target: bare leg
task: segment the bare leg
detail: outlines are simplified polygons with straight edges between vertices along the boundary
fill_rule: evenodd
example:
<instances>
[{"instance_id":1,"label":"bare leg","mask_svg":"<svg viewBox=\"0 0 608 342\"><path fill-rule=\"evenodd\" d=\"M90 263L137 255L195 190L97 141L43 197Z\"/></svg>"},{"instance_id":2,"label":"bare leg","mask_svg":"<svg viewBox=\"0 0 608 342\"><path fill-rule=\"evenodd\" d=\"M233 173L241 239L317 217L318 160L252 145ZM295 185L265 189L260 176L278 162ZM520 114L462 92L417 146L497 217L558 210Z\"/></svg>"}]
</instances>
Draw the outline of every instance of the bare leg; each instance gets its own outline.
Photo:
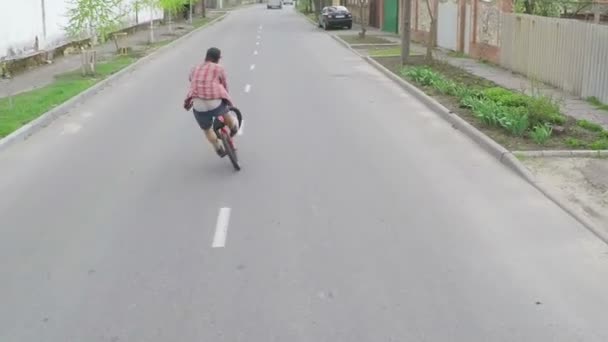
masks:
<instances>
[{"instance_id":1,"label":"bare leg","mask_svg":"<svg viewBox=\"0 0 608 342\"><path fill-rule=\"evenodd\" d=\"M207 129L209 130L204 130L205 135L208 141L210 142L214 149L216 151L220 150L222 146L217 136L213 130L214 129Z\"/></svg>"},{"instance_id":2,"label":"bare leg","mask_svg":"<svg viewBox=\"0 0 608 342\"><path fill-rule=\"evenodd\" d=\"M229 113L227 113L223 115L225 122L230 129L232 131L236 131L234 130L238 129L238 121L234 116Z\"/></svg>"}]
</instances>

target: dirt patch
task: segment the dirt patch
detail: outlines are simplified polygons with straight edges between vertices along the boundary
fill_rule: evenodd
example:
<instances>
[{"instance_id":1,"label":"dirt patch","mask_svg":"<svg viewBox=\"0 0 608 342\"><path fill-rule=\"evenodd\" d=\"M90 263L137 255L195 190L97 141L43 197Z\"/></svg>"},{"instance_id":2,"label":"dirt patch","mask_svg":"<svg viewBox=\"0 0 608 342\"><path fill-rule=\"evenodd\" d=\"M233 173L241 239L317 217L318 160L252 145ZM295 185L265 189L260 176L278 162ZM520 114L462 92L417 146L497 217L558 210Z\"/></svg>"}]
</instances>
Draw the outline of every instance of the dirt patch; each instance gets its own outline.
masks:
<instances>
[{"instance_id":1,"label":"dirt patch","mask_svg":"<svg viewBox=\"0 0 608 342\"><path fill-rule=\"evenodd\" d=\"M608 159L582 158L523 158L523 162L542 183L548 185L554 193L567 201L582 214L597 223L608 232Z\"/></svg>"},{"instance_id":2,"label":"dirt patch","mask_svg":"<svg viewBox=\"0 0 608 342\"><path fill-rule=\"evenodd\" d=\"M528 136L518 137L511 135L500 127L486 125L479 120L470 109L462 107L458 98L445 95L433 88L418 85L408 80L450 110L509 150L519 150L523 151L534 150L565 150L588 149L588 146L598 139L598 134L580 127L574 118L567 117L566 121L561 127L559 132L555 131L551 138L544 145L539 145ZM470 88L482 90L486 88L499 87L495 83L471 74L462 69L445 63L433 63L432 70L440 73L452 81L465 85ZM402 69L400 57L374 57L375 60L396 74L407 80L401 73ZM424 66L429 64L422 56L412 56L408 65L413 66ZM573 144L572 140L581 141L580 145Z\"/></svg>"}]
</instances>

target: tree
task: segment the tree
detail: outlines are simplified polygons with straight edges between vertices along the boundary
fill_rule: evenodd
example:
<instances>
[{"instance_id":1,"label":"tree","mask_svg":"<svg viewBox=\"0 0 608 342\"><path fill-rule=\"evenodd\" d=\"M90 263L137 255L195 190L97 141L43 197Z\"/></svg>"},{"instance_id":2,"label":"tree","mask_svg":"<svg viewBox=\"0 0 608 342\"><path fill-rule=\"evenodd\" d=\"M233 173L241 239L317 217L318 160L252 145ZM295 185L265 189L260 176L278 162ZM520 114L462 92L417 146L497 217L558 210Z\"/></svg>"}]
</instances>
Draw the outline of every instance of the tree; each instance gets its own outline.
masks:
<instances>
[{"instance_id":1,"label":"tree","mask_svg":"<svg viewBox=\"0 0 608 342\"><path fill-rule=\"evenodd\" d=\"M149 35L149 44L153 44L155 40L154 31L154 11L158 9L160 6L160 4L158 0L137 0L134 5L138 7L139 8L145 8L149 10L150 12Z\"/></svg>"},{"instance_id":2,"label":"tree","mask_svg":"<svg viewBox=\"0 0 608 342\"><path fill-rule=\"evenodd\" d=\"M108 36L112 32L116 31L120 26L120 20L123 15L120 11L122 0L67 0L70 5L67 12L68 20L68 25L66 29L69 35L74 38L81 39L85 35L92 39L92 44L96 45L99 39L103 42Z\"/></svg>"},{"instance_id":3,"label":"tree","mask_svg":"<svg viewBox=\"0 0 608 342\"><path fill-rule=\"evenodd\" d=\"M172 17L177 15L178 12L182 9L185 4L189 3L189 0L157 0L160 6L168 15L168 19L169 31L171 32L173 31L172 22Z\"/></svg>"},{"instance_id":4,"label":"tree","mask_svg":"<svg viewBox=\"0 0 608 342\"><path fill-rule=\"evenodd\" d=\"M98 40L105 41L109 35L120 27L120 20L124 13L121 13L121 6L122 0L69 0L69 7L67 12L68 20L67 33L72 37L76 39L81 39L85 36L91 37L91 46L97 45ZM95 74L96 57L96 51L88 49L84 49L81 54L81 63L83 75L91 75Z\"/></svg>"},{"instance_id":5,"label":"tree","mask_svg":"<svg viewBox=\"0 0 608 342\"><path fill-rule=\"evenodd\" d=\"M412 15L411 10L412 4L412 0L403 0L403 19L401 37L401 64L404 65L407 63L410 54L411 32L411 17Z\"/></svg>"},{"instance_id":6,"label":"tree","mask_svg":"<svg viewBox=\"0 0 608 342\"><path fill-rule=\"evenodd\" d=\"M366 0L359 0L359 16L361 28L361 30L359 33L359 37L362 39L364 39L366 35L366 25L364 15L364 7Z\"/></svg>"},{"instance_id":7,"label":"tree","mask_svg":"<svg viewBox=\"0 0 608 342\"><path fill-rule=\"evenodd\" d=\"M426 0L426 5L428 12L430 20L430 25L429 34L427 42L426 59L427 61L431 61L433 58L433 52L435 40L437 29L437 20L434 11L431 7L431 0Z\"/></svg>"}]
</instances>

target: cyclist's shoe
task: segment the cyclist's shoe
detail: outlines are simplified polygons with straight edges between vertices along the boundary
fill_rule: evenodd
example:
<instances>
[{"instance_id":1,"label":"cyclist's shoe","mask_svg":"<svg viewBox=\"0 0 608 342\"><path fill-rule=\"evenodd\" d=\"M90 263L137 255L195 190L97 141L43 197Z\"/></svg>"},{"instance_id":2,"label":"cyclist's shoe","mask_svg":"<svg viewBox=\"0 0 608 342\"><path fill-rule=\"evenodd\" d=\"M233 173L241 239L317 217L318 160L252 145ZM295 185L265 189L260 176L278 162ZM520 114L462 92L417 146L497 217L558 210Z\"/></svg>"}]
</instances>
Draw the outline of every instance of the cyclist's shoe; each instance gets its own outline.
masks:
<instances>
[{"instance_id":1,"label":"cyclist's shoe","mask_svg":"<svg viewBox=\"0 0 608 342\"><path fill-rule=\"evenodd\" d=\"M227 153L223 147L221 147L217 149L216 150L217 155L221 158L225 157L227 154Z\"/></svg>"}]
</instances>

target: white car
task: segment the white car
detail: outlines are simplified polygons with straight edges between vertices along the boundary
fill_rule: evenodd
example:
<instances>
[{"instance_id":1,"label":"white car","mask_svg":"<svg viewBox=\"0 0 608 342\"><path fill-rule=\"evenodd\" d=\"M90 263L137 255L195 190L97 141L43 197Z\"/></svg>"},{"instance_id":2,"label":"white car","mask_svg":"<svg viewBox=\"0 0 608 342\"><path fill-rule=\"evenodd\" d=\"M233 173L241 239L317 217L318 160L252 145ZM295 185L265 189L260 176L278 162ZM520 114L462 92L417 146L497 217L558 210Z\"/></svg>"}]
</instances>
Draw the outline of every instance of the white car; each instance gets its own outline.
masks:
<instances>
[{"instance_id":1,"label":"white car","mask_svg":"<svg viewBox=\"0 0 608 342\"><path fill-rule=\"evenodd\" d=\"M276 8L282 9L283 2L281 1L283 0L268 0L267 7L267 9Z\"/></svg>"}]
</instances>

